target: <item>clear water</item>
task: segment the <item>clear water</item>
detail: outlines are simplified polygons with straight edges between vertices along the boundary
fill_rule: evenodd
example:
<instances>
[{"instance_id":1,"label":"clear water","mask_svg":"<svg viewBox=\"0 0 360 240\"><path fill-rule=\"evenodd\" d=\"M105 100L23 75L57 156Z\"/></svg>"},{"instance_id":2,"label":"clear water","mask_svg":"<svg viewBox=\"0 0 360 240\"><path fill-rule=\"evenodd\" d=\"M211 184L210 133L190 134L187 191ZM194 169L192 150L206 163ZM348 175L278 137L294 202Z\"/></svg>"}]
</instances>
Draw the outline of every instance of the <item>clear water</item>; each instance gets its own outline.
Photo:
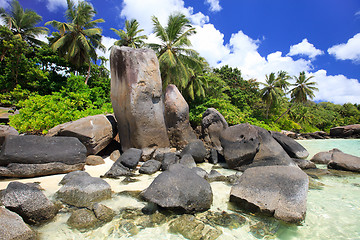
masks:
<instances>
[{"instance_id":1,"label":"clear water","mask_svg":"<svg viewBox=\"0 0 360 240\"><path fill-rule=\"evenodd\" d=\"M307 202L307 213L305 221L299 226L285 224L271 218L260 217L249 213L240 213L247 219L247 223L241 227L233 230L220 227L223 233L218 239L313 239L360 239L360 174L351 174L344 177L324 177L319 180L325 186L320 190L309 190ZM159 227L142 229L135 237L128 234L116 235L110 233L117 225L119 220L115 217L113 221L99 228L84 233L70 228L65 224L70 215L69 213L59 213L53 221L37 228L42 239L59 239L63 240L78 239L168 239L186 239L182 236L168 233L168 225L164 224ZM347 153L360 156L360 140L305 140L299 141L310 153L309 158L320 151L326 151L337 148ZM229 195L231 187L221 182L211 183L214 195L211 211L224 211L231 212L236 209L228 204ZM133 183L125 184L121 183L121 179L116 180L106 179L115 193L127 190L144 190L158 174L150 176L143 176L137 177L140 181ZM114 195L113 199L101 202L117 212L126 207L142 208L146 204L130 197ZM52 199L56 191L61 187L57 185L64 175L57 175L45 177L19 180L23 182L40 182L47 196ZM98 177L106 172L112 164L112 160L106 159L106 164L94 167L87 166L86 171L93 176ZM225 175L231 175L235 171L224 169L215 169ZM1 180L0 189L4 189L11 180ZM201 164L203 168L209 172L213 166L209 164ZM257 226L257 231L252 230Z\"/></svg>"}]
</instances>

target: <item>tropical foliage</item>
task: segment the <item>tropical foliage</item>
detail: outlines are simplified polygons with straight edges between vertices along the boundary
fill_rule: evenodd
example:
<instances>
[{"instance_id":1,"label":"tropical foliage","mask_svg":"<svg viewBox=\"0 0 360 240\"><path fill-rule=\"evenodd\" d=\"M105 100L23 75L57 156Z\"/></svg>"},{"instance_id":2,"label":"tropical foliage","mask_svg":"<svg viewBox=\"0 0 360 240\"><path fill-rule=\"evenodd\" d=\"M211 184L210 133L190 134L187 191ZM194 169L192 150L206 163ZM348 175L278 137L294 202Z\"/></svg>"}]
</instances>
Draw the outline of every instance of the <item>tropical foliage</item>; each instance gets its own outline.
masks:
<instances>
[{"instance_id":1,"label":"tropical foliage","mask_svg":"<svg viewBox=\"0 0 360 240\"><path fill-rule=\"evenodd\" d=\"M126 46L134 48L140 48L144 46L144 40L148 38L147 37L146 35L137 35L145 30L139 28L139 24L137 20L135 19L130 20L132 21L126 20L125 23L125 30L119 29L119 30L112 28L110 29L113 30L120 38L120 40L117 40L114 44L114 45L121 46Z\"/></svg>"},{"instance_id":2,"label":"tropical foliage","mask_svg":"<svg viewBox=\"0 0 360 240\"><path fill-rule=\"evenodd\" d=\"M110 97L110 73L106 66L108 59L101 57L97 63L96 49L103 48L101 44L101 30L98 26L102 19L93 20L96 12L88 2L82 1L77 5L68 0L67 22L50 21L49 23L58 30L50 38L50 45L38 43L36 38L47 29L37 25L42 18L31 10L24 10L17 1L12 1L10 11L0 10L1 18L5 20L5 26L0 26L0 105L21 109L19 114L11 118L9 124L22 132L43 134L56 125L90 115L112 112ZM157 18L153 16L154 31L161 44L149 44L156 52L159 58L161 73L165 86L171 83L176 84L189 104L191 124L195 126L201 124L202 115L207 108L212 107L220 111L230 125L247 122L271 130L291 130L299 132L329 131L330 127L360 123L360 105L348 103L341 105L325 102L318 103L312 102L317 90L315 78L303 72L291 78L285 71L265 75L266 82L260 84L256 79L244 79L240 69L227 66L211 69L203 58L191 48L189 37L196 32L183 14L172 14L169 18L166 26L162 26ZM121 37L115 44L134 47L144 47L145 35L141 35L142 30L136 20L125 21L125 30L113 30Z\"/></svg>"},{"instance_id":3,"label":"tropical foliage","mask_svg":"<svg viewBox=\"0 0 360 240\"><path fill-rule=\"evenodd\" d=\"M102 19L93 20L96 13L91 4L85 1L80 1L77 6L71 0L67 0L68 8L65 15L68 22L61 22L54 20L46 23L46 25L52 25L58 32L53 33L53 37L49 39L52 49L60 54L60 56L65 57L70 62L78 67L82 66L86 63L89 68L85 82L86 84L90 75L91 61L97 59L96 49L106 50L101 42L102 34L102 29L97 27L97 24L105 21Z\"/></svg>"},{"instance_id":4,"label":"tropical foliage","mask_svg":"<svg viewBox=\"0 0 360 240\"><path fill-rule=\"evenodd\" d=\"M11 8L9 12L6 12L4 8L0 8L0 16L4 21L5 25L10 29L15 37L25 41L32 46L41 45L45 43L36 38L42 34L46 34L48 30L46 27L39 27L35 26L42 20L42 17L32 10L27 9L25 10L23 9L17 0L13 0L11 3Z\"/></svg>"},{"instance_id":5,"label":"tropical foliage","mask_svg":"<svg viewBox=\"0 0 360 240\"><path fill-rule=\"evenodd\" d=\"M179 13L170 15L168 19L167 26L162 26L157 17L153 16L152 18L153 24L153 30L155 34L160 40L162 44L152 43L147 45L156 51L159 60L161 75L164 87L171 83L177 85L181 92L185 89L192 77L198 73L202 73L205 63L204 59L200 57L196 51L190 48L191 44L189 37L196 33L194 28L191 25L189 20L182 14ZM195 85L190 83L191 87ZM193 96L192 92L189 96Z\"/></svg>"}]
</instances>

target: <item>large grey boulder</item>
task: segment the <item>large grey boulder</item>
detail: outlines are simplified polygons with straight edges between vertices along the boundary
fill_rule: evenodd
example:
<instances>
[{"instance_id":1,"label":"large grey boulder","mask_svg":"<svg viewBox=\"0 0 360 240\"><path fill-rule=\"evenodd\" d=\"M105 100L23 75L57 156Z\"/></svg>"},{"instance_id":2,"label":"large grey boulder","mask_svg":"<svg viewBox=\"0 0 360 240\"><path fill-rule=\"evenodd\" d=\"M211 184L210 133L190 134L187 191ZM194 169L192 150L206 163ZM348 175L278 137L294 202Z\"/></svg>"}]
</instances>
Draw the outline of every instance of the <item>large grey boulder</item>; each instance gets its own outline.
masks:
<instances>
[{"instance_id":1,"label":"large grey boulder","mask_svg":"<svg viewBox=\"0 0 360 240\"><path fill-rule=\"evenodd\" d=\"M232 187L230 195L230 201L235 203L240 207L248 210L257 212L258 211L273 214L275 218L288 222L299 222L304 220L306 212L306 206L308 186L309 182L308 177L304 172L297 167L289 166L266 166L262 167L255 167L247 169L240 178L238 183Z\"/></svg>"},{"instance_id":2,"label":"large grey boulder","mask_svg":"<svg viewBox=\"0 0 360 240\"><path fill-rule=\"evenodd\" d=\"M90 207L93 203L97 202L111 198L111 187L107 182L102 179L90 176L85 173L78 172L74 173L71 172L69 176L65 175L61 183L65 184L56 192L56 196L63 202L73 206L80 207Z\"/></svg>"},{"instance_id":3,"label":"large grey boulder","mask_svg":"<svg viewBox=\"0 0 360 240\"><path fill-rule=\"evenodd\" d=\"M14 128L8 125L0 125L0 151L2 145L5 140L6 136L11 135L19 135L18 131Z\"/></svg>"},{"instance_id":4,"label":"large grey boulder","mask_svg":"<svg viewBox=\"0 0 360 240\"><path fill-rule=\"evenodd\" d=\"M36 187L18 182L10 182L7 187L2 194L2 204L7 208L12 211L17 213L23 218L26 223L33 224L38 224L46 222L54 218L58 211L58 208Z\"/></svg>"},{"instance_id":5,"label":"large grey boulder","mask_svg":"<svg viewBox=\"0 0 360 240\"><path fill-rule=\"evenodd\" d=\"M248 123L237 125L229 127L222 131L220 138L220 141L223 148L224 154L225 159L228 165L228 167L232 169L238 167L252 163L253 160L259 148L260 143L258 139L258 132L256 128Z\"/></svg>"},{"instance_id":6,"label":"large grey boulder","mask_svg":"<svg viewBox=\"0 0 360 240\"><path fill-rule=\"evenodd\" d=\"M180 155L180 157L182 157L187 154L191 155L194 159L196 163L200 163L204 162L205 158L207 154L207 151L205 147L203 142L201 140L197 139L187 145L182 151Z\"/></svg>"},{"instance_id":7,"label":"large grey boulder","mask_svg":"<svg viewBox=\"0 0 360 240\"><path fill-rule=\"evenodd\" d=\"M220 140L221 133L227 128L228 128L228 124L222 114L215 109L213 108L208 108L203 114L202 118L203 117L201 125L202 125L202 134L206 143L207 143L213 148L220 152L222 152L222 146Z\"/></svg>"},{"instance_id":8,"label":"large grey boulder","mask_svg":"<svg viewBox=\"0 0 360 240\"><path fill-rule=\"evenodd\" d=\"M106 147L112 140L116 134L116 125L111 115L107 116L101 114L101 115L90 116L79 119L75 121L65 123L57 126L49 130L47 136L51 137L54 136L62 136L75 137L79 139L86 147L88 155L95 155Z\"/></svg>"},{"instance_id":9,"label":"large grey boulder","mask_svg":"<svg viewBox=\"0 0 360 240\"><path fill-rule=\"evenodd\" d=\"M146 48L140 49L135 49L128 47L123 47L113 46L110 54L111 82L111 96L112 104L117 123L122 149L124 151L130 148L136 148L141 149L149 147L159 147L157 148L169 147L169 142L164 117L164 105L162 97L162 84L160 75L158 59L154 51Z\"/></svg>"},{"instance_id":10,"label":"large grey boulder","mask_svg":"<svg viewBox=\"0 0 360 240\"><path fill-rule=\"evenodd\" d=\"M309 155L308 151L300 144L293 139L281 133L272 131L271 134L274 139L279 143L288 154L289 156L293 158L304 159L308 157Z\"/></svg>"},{"instance_id":11,"label":"large grey boulder","mask_svg":"<svg viewBox=\"0 0 360 240\"><path fill-rule=\"evenodd\" d=\"M5 141L0 156L0 176L13 177L31 177L65 173L76 170L81 170L84 168L87 152L85 147L77 138L71 137L57 137L49 138L41 136L27 135L29 136L8 136Z\"/></svg>"},{"instance_id":12,"label":"large grey boulder","mask_svg":"<svg viewBox=\"0 0 360 240\"><path fill-rule=\"evenodd\" d=\"M0 239L5 240L34 240L36 236L36 235L32 229L27 225L19 215L6 209L6 208L0 206Z\"/></svg>"},{"instance_id":13,"label":"large grey boulder","mask_svg":"<svg viewBox=\"0 0 360 240\"><path fill-rule=\"evenodd\" d=\"M195 140L197 138L190 124L189 119L189 107L187 103L176 86L172 84L171 84L166 87L164 101L165 107L165 121L170 142L171 146L178 148L181 148L185 146L190 142Z\"/></svg>"},{"instance_id":14,"label":"large grey boulder","mask_svg":"<svg viewBox=\"0 0 360 240\"><path fill-rule=\"evenodd\" d=\"M333 152L342 152L338 149L335 148L327 152L320 152L314 155L310 160L312 162L318 164L327 164L332 160L332 156Z\"/></svg>"},{"instance_id":15,"label":"large grey boulder","mask_svg":"<svg viewBox=\"0 0 360 240\"><path fill-rule=\"evenodd\" d=\"M349 137L356 138L360 137L360 124L355 124L353 125L342 126L331 128L330 131L330 136L332 137L347 138Z\"/></svg>"},{"instance_id":16,"label":"large grey boulder","mask_svg":"<svg viewBox=\"0 0 360 240\"><path fill-rule=\"evenodd\" d=\"M181 164L174 164L169 167L169 169L157 176L147 189L142 192L142 196L148 201L165 208L178 209L188 212L199 211L203 211L210 208L213 200L213 195L211 187L209 183L198 175L192 170Z\"/></svg>"},{"instance_id":17,"label":"large grey boulder","mask_svg":"<svg viewBox=\"0 0 360 240\"><path fill-rule=\"evenodd\" d=\"M297 166L290 157L282 147L271 135L268 131L262 128L256 126L252 126L257 129L258 135L258 139L260 143L258 151L254 157L253 162L249 165L242 168L245 169L249 167L260 166L284 165L287 166Z\"/></svg>"},{"instance_id":18,"label":"large grey boulder","mask_svg":"<svg viewBox=\"0 0 360 240\"><path fill-rule=\"evenodd\" d=\"M341 152L337 151L334 151L332 154L331 160L328 164L328 168L334 169L341 170L356 172L360 172L360 157L359 157Z\"/></svg>"}]
</instances>

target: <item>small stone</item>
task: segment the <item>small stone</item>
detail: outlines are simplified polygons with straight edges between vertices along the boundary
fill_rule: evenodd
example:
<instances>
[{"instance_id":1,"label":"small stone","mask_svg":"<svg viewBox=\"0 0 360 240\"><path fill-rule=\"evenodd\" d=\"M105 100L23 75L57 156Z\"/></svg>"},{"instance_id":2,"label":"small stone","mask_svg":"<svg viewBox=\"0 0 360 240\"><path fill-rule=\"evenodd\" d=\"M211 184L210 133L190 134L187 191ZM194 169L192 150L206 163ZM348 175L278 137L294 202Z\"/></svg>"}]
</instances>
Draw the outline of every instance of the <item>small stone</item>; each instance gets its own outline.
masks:
<instances>
[{"instance_id":1,"label":"small stone","mask_svg":"<svg viewBox=\"0 0 360 240\"><path fill-rule=\"evenodd\" d=\"M193 155L188 154L184 154L186 155L183 155L179 161L179 163L190 168L196 167L196 164L193 157L191 156Z\"/></svg>"},{"instance_id":2,"label":"small stone","mask_svg":"<svg viewBox=\"0 0 360 240\"><path fill-rule=\"evenodd\" d=\"M147 161L140 167L139 172L143 174L152 174L160 170L161 166L161 162L160 162L156 160L152 159L148 161Z\"/></svg>"},{"instance_id":3,"label":"small stone","mask_svg":"<svg viewBox=\"0 0 360 240\"><path fill-rule=\"evenodd\" d=\"M92 166L100 165L105 163L104 159L100 156L94 155L89 155L86 159L86 163L84 164Z\"/></svg>"},{"instance_id":4,"label":"small stone","mask_svg":"<svg viewBox=\"0 0 360 240\"><path fill-rule=\"evenodd\" d=\"M112 161L116 161L121 155L120 151L119 150L115 150L111 153L110 158Z\"/></svg>"},{"instance_id":5,"label":"small stone","mask_svg":"<svg viewBox=\"0 0 360 240\"><path fill-rule=\"evenodd\" d=\"M164 158L162 163L161 168L163 171L167 170L170 166L171 165L178 163L178 159L175 153L171 152L164 154Z\"/></svg>"}]
</instances>

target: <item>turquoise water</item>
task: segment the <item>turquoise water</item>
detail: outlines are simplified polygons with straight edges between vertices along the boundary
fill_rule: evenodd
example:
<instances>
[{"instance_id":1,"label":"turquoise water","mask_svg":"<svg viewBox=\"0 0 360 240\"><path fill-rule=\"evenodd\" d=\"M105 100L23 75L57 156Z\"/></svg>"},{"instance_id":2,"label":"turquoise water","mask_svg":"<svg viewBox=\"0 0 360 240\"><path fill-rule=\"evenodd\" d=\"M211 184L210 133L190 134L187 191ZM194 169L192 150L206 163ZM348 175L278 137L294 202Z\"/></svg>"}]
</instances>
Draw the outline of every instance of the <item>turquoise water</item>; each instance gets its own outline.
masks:
<instances>
[{"instance_id":1,"label":"turquoise water","mask_svg":"<svg viewBox=\"0 0 360 240\"><path fill-rule=\"evenodd\" d=\"M309 190L307 202L307 214L304 222L300 225L289 225L276 220L247 213L240 212L247 220L246 224L236 229L231 229L219 227L223 233L218 239L223 240L250 239L280 239L284 240L307 239L319 240L324 239L360 239L360 174L350 174L340 177L326 176L316 180L324 185L321 190ZM54 221L37 228L41 239L77 239L109 240L114 239L167 239L186 239L182 236L168 233L168 224L164 224L158 227L141 229L134 237L126 233L114 233L114 229L118 229L120 219L115 217L113 221L99 228L84 233L67 227L66 222L71 213L61 212L55 217ZM299 141L310 153L309 159L318 152L337 148L346 153L352 154L360 157L360 140L349 140L334 139L330 140L303 140ZM214 195L211 211L225 211L230 213L239 210L228 204L231 187L223 182L211 182ZM158 173L150 176L144 175L136 177L140 181L128 184L121 183L122 179L105 179L111 186L114 194L125 190L143 190L151 183ZM142 208L147 204L130 197L114 195L112 199L101 202L117 212L126 207ZM46 194L50 199L54 200L54 193L60 188L57 184L64 175L55 175L46 177L21 180L28 182L40 182ZM103 174L109 169L113 162L109 159L105 159L106 164L98 166L87 166L86 170L91 175L97 177ZM225 175L231 175L236 171L225 169L215 169ZM209 172L213 165L205 163L198 165ZM0 189L5 188L8 183L0 180ZM321 168L326 168L325 164L317 166Z\"/></svg>"}]
</instances>

